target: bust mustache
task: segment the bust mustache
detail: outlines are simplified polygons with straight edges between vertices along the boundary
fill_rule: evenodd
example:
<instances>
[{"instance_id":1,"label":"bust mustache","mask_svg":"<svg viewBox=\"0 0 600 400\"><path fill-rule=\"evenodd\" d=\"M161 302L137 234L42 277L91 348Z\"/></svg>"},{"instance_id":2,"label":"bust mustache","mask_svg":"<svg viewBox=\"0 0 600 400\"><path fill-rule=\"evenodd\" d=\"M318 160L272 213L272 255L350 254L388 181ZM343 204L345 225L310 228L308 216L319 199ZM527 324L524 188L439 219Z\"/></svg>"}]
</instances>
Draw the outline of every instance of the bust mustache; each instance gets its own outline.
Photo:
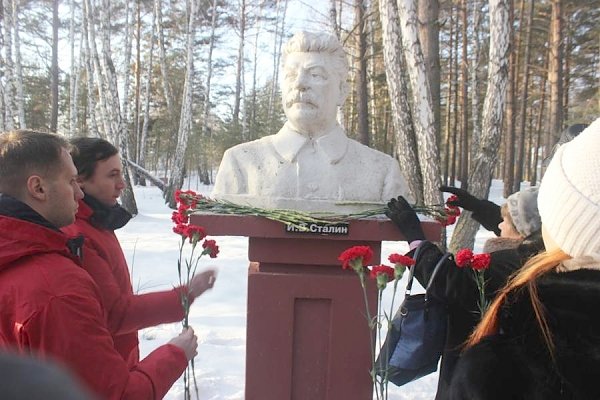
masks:
<instances>
[{"instance_id":1,"label":"bust mustache","mask_svg":"<svg viewBox=\"0 0 600 400\"><path fill-rule=\"evenodd\" d=\"M285 103L286 108L290 108L295 104L306 104L311 106L315 108L319 108L318 104L315 101L314 97L310 94L305 92L295 91L289 95Z\"/></svg>"}]
</instances>

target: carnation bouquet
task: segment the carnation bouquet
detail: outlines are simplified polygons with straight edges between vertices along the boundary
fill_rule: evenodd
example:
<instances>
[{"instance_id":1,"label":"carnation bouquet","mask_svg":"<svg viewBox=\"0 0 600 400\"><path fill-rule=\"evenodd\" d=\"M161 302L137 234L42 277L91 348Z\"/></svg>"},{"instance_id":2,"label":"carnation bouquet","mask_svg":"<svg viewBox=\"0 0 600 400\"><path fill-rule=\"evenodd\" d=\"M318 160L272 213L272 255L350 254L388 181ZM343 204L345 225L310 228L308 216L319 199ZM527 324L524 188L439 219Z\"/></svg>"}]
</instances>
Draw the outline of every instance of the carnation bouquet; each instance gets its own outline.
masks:
<instances>
[{"instance_id":1,"label":"carnation bouquet","mask_svg":"<svg viewBox=\"0 0 600 400\"><path fill-rule=\"evenodd\" d=\"M387 331L391 329L394 304L398 283L407 267L414 265L415 261L410 257L392 253L387 260L395 266L381 265L370 266L373 255L372 249L368 246L354 246L342 252L338 258L342 263L342 268L354 271L359 278L364 299L369 330L377 335L370 335L371 368L370 372L377 400L383 400L388 398L388 382L387 372L382 376L378 376L376 368L376 348L384 341L383 330L384 325ZM375 316L371 315L367 293L366 282L367 277L376 280L378 294L377 311ZM393 281L393 295L389 311L383 310L382 303L383 292L390 281Z\"/></svg>"},{"instance_id":2,"label":"carnation bouquet","mask_svg":"<svg viewBox=\"0 0 600 400\"><path fill-rule=\"evenodd\" d=\"M189 289L181 291L181 302L184 312L184 317L182 324L184 328L189 327L189 312L190 306L189 291L190 283L194 277L201 257L205 255L215 259L220 251L215 240L206 239L206 233L204 228L190 223L189 216L192 211L193 203L189 201L190 196L197 196L193 191L187 191L188 197L182 197L180 191L176 191L175 198L179 208L172 215L172 220L175 225L172 231L180 236L179 255L177 266L179 281L180 285ZM194 360L192 359L184 374L184 396L185 400L191 399L190 380L193 379L196 396L198 400L198 389L195 377L195 369ZM186 243L192 248L185 252ZM198 249L198 245L201 241L201 250ZM183 257L186 252L188 257Z\"/></svg>"},{"instance_id":3,"label":"carnation bouquet","mask_svg":"<svg viewBox=\"0 0 600 400\"><path fill-rule=\"evenodd\" d=\"M457 267L462 268L470 268L473 274L473 278L476 284L479 293L479 297L477 302L480 315L483 316L489 305L489 302L486 297L485 290L485 275L484 277L485 270L489 268L491 257L488 253L475 254L469 249L465 248L460 250L456 253L455 260Z\"/></svg>"}]
</instances>

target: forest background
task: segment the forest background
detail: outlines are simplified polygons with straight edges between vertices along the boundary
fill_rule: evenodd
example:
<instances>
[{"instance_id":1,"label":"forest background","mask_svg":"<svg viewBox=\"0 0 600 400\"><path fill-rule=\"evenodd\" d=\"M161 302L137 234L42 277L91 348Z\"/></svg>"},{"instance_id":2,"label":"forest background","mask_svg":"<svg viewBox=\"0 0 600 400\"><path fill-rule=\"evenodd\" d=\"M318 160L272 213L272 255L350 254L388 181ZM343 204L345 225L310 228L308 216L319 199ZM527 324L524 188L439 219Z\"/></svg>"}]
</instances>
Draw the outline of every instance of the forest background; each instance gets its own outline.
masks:
<instances>
[{"instance_id":1,"label":"forest background","mask_svg":"<svg viewBox=\"0 0 600 400\"><path fill-rule=\"evenodd\" d=\"M173 203L173 191L181 187L186 176L196 176L202 184L211 184L225 148L277 132L285 120L280 103L279 72L282 45L299 29L334 32L341 40L349 54L351 93L338 117L351 138L398 158L418 203L440 204L443 198L437 188L441 183L458 184L480 197L487 198L492 177L504 181L504 197L517 190L523 180L535 184L540 179L540 161L549 154L562 129L572 123L589 123L600 114L600 0L185 0L0 0L0 131L23 128L62 132L67 136L100 136L118 145L130 169L126 169L127 189L121 199L126 209L138 213L131 185L145 185L148 178L163 191L166 201ZM460 218L449 247L455 249L472 245L478 226L469 218Z\"/></svg>"}]
</instances>

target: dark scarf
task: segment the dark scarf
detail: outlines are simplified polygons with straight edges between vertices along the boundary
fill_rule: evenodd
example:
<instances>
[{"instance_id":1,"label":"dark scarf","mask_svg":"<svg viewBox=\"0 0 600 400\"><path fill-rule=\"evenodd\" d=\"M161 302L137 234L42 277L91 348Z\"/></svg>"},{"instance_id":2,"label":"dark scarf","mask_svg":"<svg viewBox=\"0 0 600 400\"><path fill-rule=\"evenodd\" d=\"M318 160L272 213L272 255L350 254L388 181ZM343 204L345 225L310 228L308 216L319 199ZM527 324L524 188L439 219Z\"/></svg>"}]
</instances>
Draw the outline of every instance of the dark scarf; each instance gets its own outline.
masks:
<instances>
[{"instance_id":1,"label":"dark scarf","mask_svg":"<svg viewBox=\"0 0 600 400\"><path fill-rule=\"evenodd\" d=\"M126 225L132 217L130 213L118 204L112 206L107 206L88 194L85 194L83 200L93 211L90 221L93 226L101 229L114 230L118 229Z\"/></svg>"},{"instance_id":2,"label":"dark scarf","mask_svg":"<svg viewBox=\"0 0 600 400\"><path fill-rule=\"evenodd\" d=\"M41 215L26 204L13 197L0 193L0 215L15 218L39 225L52 230L62 233L59 229ZM84 241L83 235L81 235L67 240L66 245L70 252L74 255L80 258L82 257L82 248Z\"/></svg>"}]
</instances>

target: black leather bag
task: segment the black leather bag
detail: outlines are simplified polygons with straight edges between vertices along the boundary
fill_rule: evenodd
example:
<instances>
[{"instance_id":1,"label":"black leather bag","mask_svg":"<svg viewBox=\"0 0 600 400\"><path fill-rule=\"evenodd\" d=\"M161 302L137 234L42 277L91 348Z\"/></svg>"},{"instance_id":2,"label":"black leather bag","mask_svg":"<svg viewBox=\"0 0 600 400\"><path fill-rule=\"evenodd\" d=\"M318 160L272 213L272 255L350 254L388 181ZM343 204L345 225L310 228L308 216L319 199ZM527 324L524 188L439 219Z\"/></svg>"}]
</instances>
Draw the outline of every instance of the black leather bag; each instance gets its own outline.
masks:
<instances>
[{"instance_id":1,"label":"black leather bag","mask_svg":"<svg viewBox=\"0 0 600 400\"><path fill-rule=\"evenodd\" d=\"M380 376L387 379L396 385L400 386L436 371L438 363L443 351L446 338L447 320L447 306L445 302L430 296L434 284L436 279L445 279L444 264L453 257L451 253L447 253L437 262L426 288L426 292L422 294L411 295L411 291L416 265L410 268L405 298L392 320L392 326L385 339L376 362L376 373ZM415 253L414 258L418 261L419 247Z\"/></svg>"}]
</instances>

